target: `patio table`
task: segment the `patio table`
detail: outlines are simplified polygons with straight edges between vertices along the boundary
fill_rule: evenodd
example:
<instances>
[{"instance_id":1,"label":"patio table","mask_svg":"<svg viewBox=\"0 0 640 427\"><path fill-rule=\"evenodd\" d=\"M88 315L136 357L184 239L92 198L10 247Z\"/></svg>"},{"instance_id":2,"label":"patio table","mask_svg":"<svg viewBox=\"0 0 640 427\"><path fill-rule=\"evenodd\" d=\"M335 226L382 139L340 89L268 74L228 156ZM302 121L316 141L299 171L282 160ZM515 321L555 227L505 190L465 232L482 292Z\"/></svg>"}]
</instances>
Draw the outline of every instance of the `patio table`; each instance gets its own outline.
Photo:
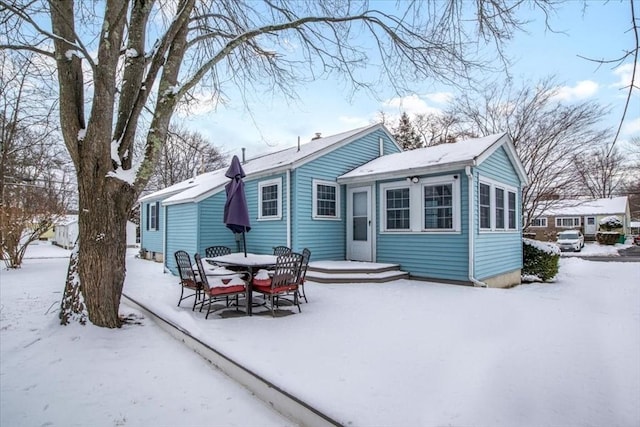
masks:
<instances>
[{"instance_id":1,"label":"patio table","mask_svg":"<svg viewBox=\"0 0 640 427\"><path fill-rule=\"evenodd\" d=\"M277 256L273 255L246 253L246 257L244 253L233 253L211 258L202 258L206 261L210 261L222 266L229 266L246 268L250 272L249 282L247 288L247 314L251 316L252 314L252 283L255 273L260 269L273 269L277 262Z\"/></svg>"}]
</instances>

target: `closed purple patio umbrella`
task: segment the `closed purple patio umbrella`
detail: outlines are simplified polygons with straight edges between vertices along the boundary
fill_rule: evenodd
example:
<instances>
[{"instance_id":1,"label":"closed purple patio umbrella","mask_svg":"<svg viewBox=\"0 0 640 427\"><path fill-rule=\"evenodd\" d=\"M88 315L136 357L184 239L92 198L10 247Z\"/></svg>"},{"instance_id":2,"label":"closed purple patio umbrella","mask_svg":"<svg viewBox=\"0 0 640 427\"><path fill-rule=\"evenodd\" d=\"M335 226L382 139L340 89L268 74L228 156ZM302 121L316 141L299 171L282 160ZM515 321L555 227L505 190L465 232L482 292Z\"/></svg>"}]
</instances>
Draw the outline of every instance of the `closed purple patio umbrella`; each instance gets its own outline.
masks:
<instances>
[{"instance_id":1,"label":"closed purple patio umbrella","mask_svg":"<svg viewBox=\"0 0 640 427\"><path fill-rule=\"evenodd\" d=\"M246 240L245 233L250 231L251 227L249 217L248 207L244 190L244 183L242 179L245 175L238 157L234 155L225 176L231 180L225 187L227 197L224 209L224 216L223 220L226 225L234 234L238 234L242 233L244 253L246 258Z\"/></svg>"}]
</instances>

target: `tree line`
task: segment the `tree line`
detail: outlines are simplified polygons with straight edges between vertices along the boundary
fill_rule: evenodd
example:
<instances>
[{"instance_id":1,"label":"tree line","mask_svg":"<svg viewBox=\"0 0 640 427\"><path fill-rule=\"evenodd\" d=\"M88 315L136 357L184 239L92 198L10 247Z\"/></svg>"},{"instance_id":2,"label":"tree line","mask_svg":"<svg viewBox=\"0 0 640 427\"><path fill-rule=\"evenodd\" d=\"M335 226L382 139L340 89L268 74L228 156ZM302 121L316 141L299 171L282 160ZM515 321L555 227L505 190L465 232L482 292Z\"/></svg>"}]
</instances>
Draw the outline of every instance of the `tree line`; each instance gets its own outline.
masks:
<instances>
[{"instance_id":1,"label":"tree line","mask_svg":"<svg viewBox=\"0 0 640 427\"><path fill-rule=\"evenodd\" d=\"M522 210L525 227L546 210L563 200L583 197L592 198L607 198L617 195L630 195L633 213L640 215L640 138L635 138L626 146L612 145L614 130L603 126L603 119L609 113L606 107L592 101L564 103L556 97L560 86L553 78L545 78L533 85L514 87L510 84L494 84L480 90L470 91L454 99L445 110L439 113L416 114L412 118L404 111L394 123L386 114L380 114L403 149L410 150L503 132L507 132L514 144L530 181L523 191Z\"/></svg>"}]
</instances>

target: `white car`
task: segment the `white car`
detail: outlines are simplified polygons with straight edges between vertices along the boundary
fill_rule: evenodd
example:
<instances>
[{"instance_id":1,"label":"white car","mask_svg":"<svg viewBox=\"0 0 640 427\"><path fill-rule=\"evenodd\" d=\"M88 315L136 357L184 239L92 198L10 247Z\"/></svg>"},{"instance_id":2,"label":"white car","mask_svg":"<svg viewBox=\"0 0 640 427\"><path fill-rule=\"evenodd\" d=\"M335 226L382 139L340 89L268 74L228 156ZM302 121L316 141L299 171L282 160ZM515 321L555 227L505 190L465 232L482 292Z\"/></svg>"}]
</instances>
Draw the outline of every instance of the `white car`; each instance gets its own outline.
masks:
<instances>
[{"instance_id":1,"label":"white car","mask_svg":"<svg viewBox=\"0 0 640 427\"><path fill-rule=\"evenodd\" d=\"M557 244L561 251L569 251L580 252L584 246L584 237L579 230L569 230L558 233Z\"/></svg>"}]
</instances>

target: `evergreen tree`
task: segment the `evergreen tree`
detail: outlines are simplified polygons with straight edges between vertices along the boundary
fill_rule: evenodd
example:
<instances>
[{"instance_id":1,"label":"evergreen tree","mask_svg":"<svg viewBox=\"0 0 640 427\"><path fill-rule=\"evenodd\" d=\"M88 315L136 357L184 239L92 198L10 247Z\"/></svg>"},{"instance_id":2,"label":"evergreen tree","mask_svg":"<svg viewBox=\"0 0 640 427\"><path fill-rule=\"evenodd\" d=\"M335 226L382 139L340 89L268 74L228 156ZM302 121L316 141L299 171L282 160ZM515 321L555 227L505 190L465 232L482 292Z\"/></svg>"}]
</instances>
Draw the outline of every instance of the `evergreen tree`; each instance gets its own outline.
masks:
<instances>
[{"instance_id":1,"label":"evergreen tree","mask_svg":"<svg viewBox=\"0 0 640 427\"><path fill-rule=\"evenodd\" d=\"M406 112L403 112L399 120L398 126L393 129L393 135L397 142L401 145L404 150L411 150L423 147L422 141L419 135Z\"/></svg>"}]
</instances>

